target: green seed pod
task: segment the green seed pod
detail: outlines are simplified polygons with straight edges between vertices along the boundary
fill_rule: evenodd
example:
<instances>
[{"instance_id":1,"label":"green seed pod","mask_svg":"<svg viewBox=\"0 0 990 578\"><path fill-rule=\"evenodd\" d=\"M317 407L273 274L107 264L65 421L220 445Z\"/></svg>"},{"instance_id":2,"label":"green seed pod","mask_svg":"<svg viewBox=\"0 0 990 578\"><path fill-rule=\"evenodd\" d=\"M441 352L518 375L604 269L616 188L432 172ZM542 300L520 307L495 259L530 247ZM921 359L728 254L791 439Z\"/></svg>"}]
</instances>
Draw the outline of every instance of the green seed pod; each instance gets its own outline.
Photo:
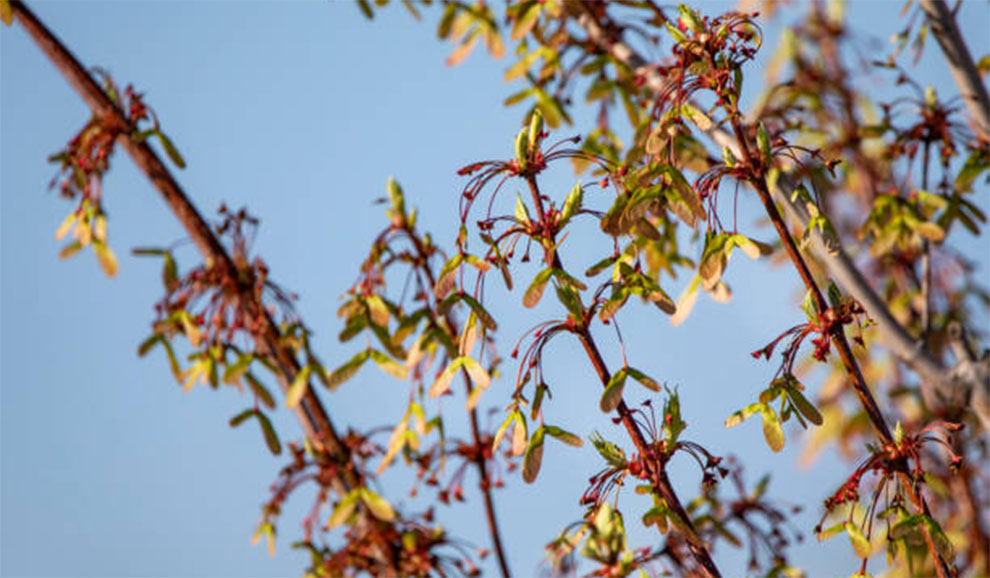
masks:
<instances>
[{"instance_id":1,"label":"green seed pod","mask_svg":"<svg viewBox=\"0 0 990 578\"><path fill-rule=\"evenodd\" d=\"M535 151L543 131L543 115L537 107L532 114L529 129L528 141L530 152Z\"/></svg>"},{"instance_id":2,"label":"green seed pod","mask_svg":"<svg viewBox=\"0 0 990 578\"><path fill-rule=\"evenodd\" d=\"M528 127L523 127L518 134L515 141L515 152L517 164L520 171L525 170L528 163Z\"/></svg>"},{"instance_id":3,"label":"green seed pod","mask_svg":"<svg viewBox=\"0 0 990 578\"><path fill-rule=\"evenodd\" d=\"M729 147L725 146L722 151L722 155L724 163L727 167L731 168L735 167L737 162L732 152Z\"/></svg>"},{"instance_id":4,"label":"green seed pod","mask_svg":"<svg viewBox=\"0 0 990 578\"><path fill-rule=\"evenodd\" d=\"M404 216L405 212L403 193L401 187L393 177L389 177L387 183L387 189L391 203L392 211L394 216Z\"/></svg>"}]
</instances>

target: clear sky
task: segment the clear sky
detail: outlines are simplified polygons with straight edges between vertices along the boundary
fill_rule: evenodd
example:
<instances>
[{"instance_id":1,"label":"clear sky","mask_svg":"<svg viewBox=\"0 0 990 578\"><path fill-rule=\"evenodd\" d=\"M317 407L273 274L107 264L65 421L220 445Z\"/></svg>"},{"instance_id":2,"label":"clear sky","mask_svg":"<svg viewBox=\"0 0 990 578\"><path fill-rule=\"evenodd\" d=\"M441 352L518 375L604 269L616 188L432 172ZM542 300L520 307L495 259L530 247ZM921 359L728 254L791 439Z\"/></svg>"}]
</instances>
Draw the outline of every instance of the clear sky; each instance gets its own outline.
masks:
<instances>
[{"instance_id":1,"label":"clear sky","mask_svg":"<svg viewBox=\"0 0 990 578\"><path fill-rule=\"evenodd\" d=\"M310 498L300 495L286 508L276 557L248 544L268 488L283 463L267 454L254 428L230 430L226 420L251 402L232 390L179 392L160 351L140 360L134 350L149 331L153 303L160 297L159 262L130 256L129 247L170 244L184 235L160 199L121 151L104 186L111 241L122 261L118 278L105 279L89 251L62 263L52 234L71 207L45 188L55 171L45 157L63 146L90 115L81 101L17 26L0 31L0 479L0 574L52 576L269 576L299 574L306 557L289 549ZM384 222L381 207L372 204L390 174L399 178L424 227L449 245L456 230L455 197L463 183L454 170L470 161L507 156L523 110L503 108L502 100L517 88L500 80L509 61L494 61L480 50L455 69L442 63L451 48L434 37L437 9L427 10L424 23L415 23L400 6L389 7L370 23L349 2L35 2L34 10L87 65L100 65L144 92L189 164L177 177L202 211L246 204L263 222L255 248L265 257L276 280L301 294L299 311L316 333L315 345L328 366L338 366L356 349L336 344L338 296L351 285L365 250ZM637 309L622 318L630 362L680 389L689 428L685 435L719 454L736 454L745 462L750 482L772 470L771 495L811 507L795 521L808 538L792 558L814 575L847 575L855 571L850 547L843 538L819 545L810 535L823 497L843 478L849 466L828 453L808 468L798 468L800 443L772 455L755 422L727 431L721 426L725 416L752 400L776 368L747 354L801 319L799 309L778 306L799 296L795 274L737 258L728 273L736 295L728 307L703 298L686 324L674 330L653 310ZM539 483L528 487L516 476L495 497L512 568L523 577L538 571L545 543L582 514L577 501L600 460L589 446L579 449L549 445ZM576 345L562 342L551 348L548 375L557 391L547 418L585 437L596 429L621 440L623 436L597 408L598 388ZM369 368L324 401L338 423L369 427L393 423L402 413L406 386ZM851 18L864 39L872 35L885 40L902 26L899 0L854 3ZM524 329L555 310L522 311L518 296L491 292L504 352ZM465 505L440 509L441 520L457 534L483 546L488 541L473 481ZM987 54L988 4L974 0L964 3L960 21L975 55ZM920 66L940 91L956 92L933 41ZM695 493L698 473L684 458L673 465L674 482L684 497ZM962 248L980 263L980 280L988 282L986 242L965 239ZM408 478L390 473L385 480L386 496L403 505ZM723 549L716 555L729 575L745 571L741 553ZM299 438L298 426L283 408L274 417L284 439ZM502 408L511 385L502 379L488 394L482 405ZM604 248L574 243L571 259L596 260ZM744 200L741 215L756 237L769 237L754 225L754 207ZM548 180L549 188L570 189L572 176L561 172ZM650 544L654 536L630 523L634 545ZM564 136L588 131L590 118L580 114ZM180 265L197 262L190 246L179 251ZM613 366L620 355L611 344L605 351Z\"/></svg>"}]
</instances>

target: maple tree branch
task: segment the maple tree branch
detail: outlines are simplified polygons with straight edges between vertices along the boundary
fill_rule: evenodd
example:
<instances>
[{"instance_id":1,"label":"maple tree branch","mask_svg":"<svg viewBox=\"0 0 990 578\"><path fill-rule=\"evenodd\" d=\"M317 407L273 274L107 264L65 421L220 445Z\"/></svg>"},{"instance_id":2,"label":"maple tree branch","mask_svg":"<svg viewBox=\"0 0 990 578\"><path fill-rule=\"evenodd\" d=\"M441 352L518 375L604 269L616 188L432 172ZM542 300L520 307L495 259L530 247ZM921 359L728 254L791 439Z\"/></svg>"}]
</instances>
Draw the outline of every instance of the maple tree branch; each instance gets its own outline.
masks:
<instances>
[{"instance_id":1,"label":"maple tree branch","mask_svg":"<svg viewBox=\"0 0 990 578\"><path fill-rule=\"evenodd\" d=\"M674 490L664 467L659 461L650 460L652 482L655 489L688 531L682 532L685 541L693 557L707 575L717 578L721 575L706 546L697 533L690 516L683 506ZM611 375L588 327L584 325L574 331L585 350L598 376L603 387L607 387L611 379ZM641 456L646 457L652 455L650 446L624 400L620 400L616 409L625 428ZM526 179L539 219L545 230L553 230L546 226L546 214L535 176L528 174ZM562 270L563 265L558 251L549 251L544 247L545 255L549 265ZM550 236L551 246L555 243L552 233Z\"/></svg>"},{"instance_id":2,"label":"maple tree branch","mask_svg":"<svg viewBox=\"0 0 990 578\"><path fill-rule=\"evenodd\" d=\"M955 17L945 0L920 0L919 3L947 60L953 77L959 89L980 138L985 142L990 142L990 97L963 37L957 25Z\"/></svg>"},{"instance_id":3,"label":"maple tree branch","mask_svg":"<svg viewBox=\"0 0 990 578\"><path fill-rule=\"evenodd\" d=\"M227 251L157 154L144 142L133 139L134 130L121 131L118 139L139 169L151 181L196 246L207 264L220 267L229 278L238 279L237 268ZM53 64L82 98L93 113L129 129L133 128L124 115L71 52L34 14L21 0L12 0L10 4L15 18ZM308 440L318 454L323 454L341 467L333 469L332 486L341 497L361 484L352 466L351 453L339 436L328 414L313 389L308 387L299 405L293 410ZM272 317L254 295L250 287L241 287L241 301L253 316L262 321L252 336L262 354L270 356L278 370L277 375L280 388L286 393L301 368L294 354L280 344L280 333ZM376 553L386 568L394 569L393 554L386 548Z\"/></svg>"},{"instance_id":4,"label":"maple tree branch","mask_svg":"<svg viewBox=\"0 0 990 578\"><path fill-rule=\"evenodd\" d=\"M876 292L853 261L838 239L825 237L820 230L814 228L809 231L810 251L822 261L835 281L861 304L876 324L885 346L900 360L920 375L922 395L931 407L937 407L941 399L958 399L955 388L977 385L960 383L949 375L946 367L922 346L893 315L883 300ZM635 51L628 44L610 37L608 33L581 3L568 3L567 7L595 45L642 76L647 86L656 93L664 92L667 81ZM776 202L780 204L791 221L804 230L808 230L810 216L806 208L791 196L797 184L790 175L782 172L775 188L770 191ZM716 125L706 132L719 147L728 147L737 157L741 156L738 142L729 132Z\"/></svg>"}]
</instances>

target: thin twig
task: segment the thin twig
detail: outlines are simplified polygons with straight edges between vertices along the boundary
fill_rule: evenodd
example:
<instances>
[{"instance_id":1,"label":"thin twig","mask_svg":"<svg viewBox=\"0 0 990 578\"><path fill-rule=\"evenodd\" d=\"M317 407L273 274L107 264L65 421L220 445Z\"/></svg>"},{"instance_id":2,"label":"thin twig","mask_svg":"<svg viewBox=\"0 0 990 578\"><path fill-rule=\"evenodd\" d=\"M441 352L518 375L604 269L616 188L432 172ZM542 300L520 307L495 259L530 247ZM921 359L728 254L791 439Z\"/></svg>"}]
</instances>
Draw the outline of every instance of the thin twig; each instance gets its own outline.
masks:
<instances>
[{"instance_id":1,"label":"thin twig","mask_svg":"<svg viewBox=\"0 0 990 578\"><path fill-rule=\"evenodd\" d=\"M690 551L695 560L708 575L717 578L721 575L710 554L707 547L697 534L690 516L682 505L671 484L663 464L650 460L648 464L655 489L688 531L682 533ZM611 375L588 327L582 325L576 332L604 388L611 381ZM641 431L625 401L621 400L616 409L623 424L639 453L644 458L651 455L649 444ZM532 174L526 178L536 211L545 230L552 231L552 227L547 226L546 215L536 179ZM547 264L559 269L563 269L559 251L550 252L544 249ZM549 246L555 246L555 240L551 234Z\"/></svg>"},{"instance_id":2,"label":"thin twig","mask_svg":"<svg viewBox=\"0 0 990 578\"><path fill-rule=\"evenodd\" d=\"M470 408L469 415L472 437L477 450L474 462L480 478L479 487L482 492L487 522L498 564L503 577L509 578L511 574L502 542L494 506L487 470L486 460L481 454L482 440L476 408ZM436 287L436 280L432 270L427 266L429 256L419 237L414 234L411 226L407 225L407 235L415 250L431 288ZM456 322L449 313L441 314L455 340L458 332ZM471 394L471 382L466 370L462 369L461 373L464 380L466 396Z\"/></svg>"}]
</instances>

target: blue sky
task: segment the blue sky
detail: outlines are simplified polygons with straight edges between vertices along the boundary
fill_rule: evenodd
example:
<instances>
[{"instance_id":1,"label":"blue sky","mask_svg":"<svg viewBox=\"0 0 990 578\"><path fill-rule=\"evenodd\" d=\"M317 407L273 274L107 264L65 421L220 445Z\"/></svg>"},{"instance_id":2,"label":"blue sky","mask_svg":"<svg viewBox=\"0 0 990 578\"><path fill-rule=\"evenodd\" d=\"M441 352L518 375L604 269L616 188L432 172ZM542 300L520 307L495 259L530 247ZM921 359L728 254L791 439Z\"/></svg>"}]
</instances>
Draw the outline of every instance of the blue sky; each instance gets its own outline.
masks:
<instances>
[{"instance_id":1,"label":"blue sky","mask_svg":"<svg viewBox=\"0 0 990 578\"><path fill-rule=\"evenodd\" d=\"M153 304L160 296L159 262L130 256L129 247L170 244L184 235L155 192L121 152L104 184L111 239L122 266L116 279L104 278L90 252L59 262L53 232L71 207L45 188L55 169L45 161L89 118L83 103L17 26L0 34L0 530L0 574L15 576L267 576L299 574L306 558L289 549L310 497L299 495L286 510L276 557L248 544L268 489L282 463L267 453L253 428L230 430L227 419L251 403L233 390L180 392L159 352L137 359L135 347L148 334ZM435 8L418 24L396 5L368 23L351 3L32 2L37 13L87 65L100 65L144 92L189 164L177 177L203 212L244 204L263 221L255 249L266 258L275 279L300 294L299 311L316 333L315 344L328 367L340 364L356 349L336 344L338 296L351 285L369 242L385 222L379 205L387 176L396 175L421 215L421 226L449 246L456 228L457 168L471 161L508 155L523 109L502 107L502 100L517 88L500 80L509 61L494 61L480 51L456 69L443 66L450 47L435 38ZM703 298L686 324L674 330L652 310L638 309L622 318L630 363L679 388L689 427L685 435L719 454L738 454L751 482L767 471L775 473L769 492L787 502L813 504L796 522L807 535L820 514L817 504L843 478L848 466L828 453L808 468L797 468L800 443L772 455L755 423L726 431L723 418L751 400L776 369L747 354L799 320L799 309L778 306L799 296L795 274L738 258L728 273L736 295L728 307ZM496 498L511 565L519 576L537 572L544 544L582 513L576 502L599 461L591 448L549 447L537 486L513 477ZM577 345L561 342L550 349L548 376L558 385L547 418L585 437L596 429L621 440L623 435L597 408L598 388ZM403 412L406 386L369 368L324 401L337 422L366 428L394 422ZM850 546L842 539L818 545L810 536L793 558L814 575L850 574L854 569ZM491 308L499 318L503 352L522 331L555 311L548 303L533 311L521 309L520 295L491 291ZM898 1L854 4L851 18L861 32L884 39L901 27ZM457 534L483 546L487 541L474 483L468 484L468 504L440 510L441 521ZM966 1L960 22L975 54L987 53L987 4ZM920 66L940 91L956 92L933 42ZM672 465L674 482L684 496L694 495L698 472L684 459ZM980 280L988 282L986 242L963 238L962 249L980 263ZM409 478L393 473L385 477L385 494L403 505ZM575 241L570 260L593 262L606 249ZM744 571L741 553L724 549L716 556L730 575ZM299 438L298 425L281 409L274 417L283 439ZM503 406L511 384L497 381L483 405ZM567 191L573 176L561 170L547 178L547 188ZM740 219L760 238L753 205L743 201ZM580 113L563 137L589 130L591 118ZM190 246L178 251L180 265L195 263L198 257ZM633 529L633 543L650 544L653 534ZM619 350L609 342L605 356L615 366ZM685 278L668 292L678 294ZM636 509L635 495L623 501Z\"/></svg>"}]
</instances>

